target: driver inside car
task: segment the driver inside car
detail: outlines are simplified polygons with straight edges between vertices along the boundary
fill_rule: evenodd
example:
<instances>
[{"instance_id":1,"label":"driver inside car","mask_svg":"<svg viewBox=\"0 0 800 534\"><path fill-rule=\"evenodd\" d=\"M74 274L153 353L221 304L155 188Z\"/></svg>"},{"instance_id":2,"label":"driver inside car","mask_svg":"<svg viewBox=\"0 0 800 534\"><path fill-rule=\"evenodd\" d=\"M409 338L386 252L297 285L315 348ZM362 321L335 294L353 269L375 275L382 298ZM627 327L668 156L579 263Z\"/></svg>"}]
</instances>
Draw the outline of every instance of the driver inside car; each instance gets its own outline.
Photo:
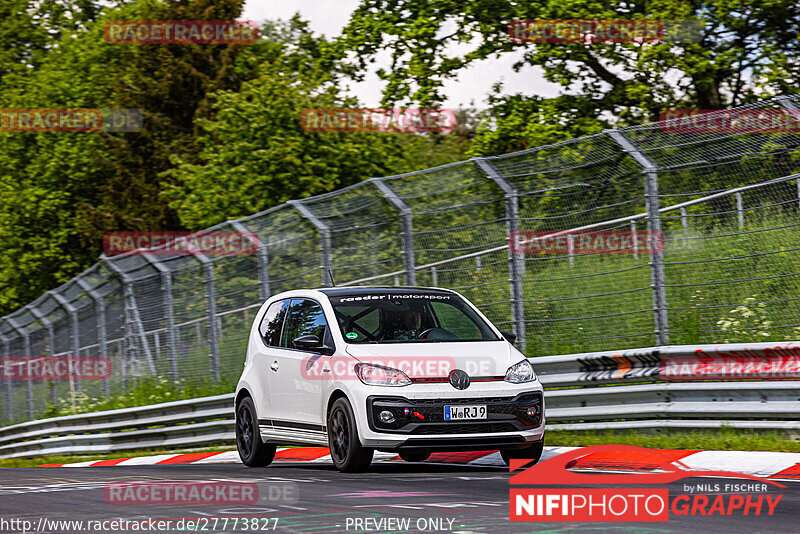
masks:
<instances>
[{"instance_id":1,"label":"driver inside car","mask_svg":"<svg viewBox=\"0 0 800 534\"><path fill-rule=\"evenodd\" d=\"M396 340L410 340L415 339L421 331L422 321L422 314L417 311L406 311L402 316L402 328L399 330L395 330L393 338Z\"/></svg>"}]
</instances>

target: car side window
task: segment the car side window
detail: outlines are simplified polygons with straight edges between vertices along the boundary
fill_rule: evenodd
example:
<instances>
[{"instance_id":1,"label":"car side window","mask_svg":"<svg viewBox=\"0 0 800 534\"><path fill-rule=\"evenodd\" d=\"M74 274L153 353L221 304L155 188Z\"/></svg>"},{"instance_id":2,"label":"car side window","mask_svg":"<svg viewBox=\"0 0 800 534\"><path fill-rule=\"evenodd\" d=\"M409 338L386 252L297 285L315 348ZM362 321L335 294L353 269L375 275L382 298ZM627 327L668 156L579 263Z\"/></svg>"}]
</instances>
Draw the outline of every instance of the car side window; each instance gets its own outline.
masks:
<instances>
[{"instance_id":1,"label":"car side window","mask_svg":"<svg viewBox=\"0 0 800 534\"><path fill-rule=\"evenodd\" d=\"M479 340L484 339L482 332L474 322L466 315L449 304L438 302L429 303L433 309L441 327L455 334L462 340Z\"/></svg>"},{"instance_id":2,"label":"car side window","mask_svg":"<svg viewBox=\"0 0 800 534\"><path fill-rule=\"evenodd\" d=\"M259 327L259 331L265 343L269 346L280 347L280 338L285 315L289 304L289 300L281 300L273 303L269 306Z\"/></svg>"},{"instance_id":3,"label":"car side window","mask_svg":"<svg viewBox=\"0 0 800 534\"><path fill-rule=\"evenodd\" d=\"M326 335L328 330L327 323L324 313L320 305L315 301L308 299L292 299L287 314L286 323L283 330L281 346L285 348L295 348L293 344L293 340L300 336L312 334L317 336L320 340L324 341L329 338Z\"/></svg>"}]
</instances>

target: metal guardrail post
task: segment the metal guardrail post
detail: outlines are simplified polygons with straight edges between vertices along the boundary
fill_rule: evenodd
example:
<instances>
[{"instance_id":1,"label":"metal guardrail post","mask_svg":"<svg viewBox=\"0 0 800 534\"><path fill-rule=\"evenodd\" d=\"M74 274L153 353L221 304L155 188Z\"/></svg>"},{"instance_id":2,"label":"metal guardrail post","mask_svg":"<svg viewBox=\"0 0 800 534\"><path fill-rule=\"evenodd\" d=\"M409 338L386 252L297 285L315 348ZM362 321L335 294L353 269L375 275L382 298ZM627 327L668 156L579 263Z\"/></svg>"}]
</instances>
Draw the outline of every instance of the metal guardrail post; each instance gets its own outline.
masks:
<instances>
[{"instance_id":1,"label":"metal guardrail post","mask_svg":"<svg viewBox=\"0 0 800 534\"><path fill-rule=\"evenodd\" d=\"M516 187L503 177L487 159L475 157L471 159L486 176L497 184L503 192L505 200L505 212L507 224L510 285L510 295L512 306L512 319L514 331L517 337L517 344L522 352L526 352L526 328L524 310L524 298L522 276L524 269L524 261L520 255L513 250L511 241L519 231L519 222L518 193Z\"/></svg>"},{"instance_id":2,"label":"metal guardrail post","mask_svg":"<svg viewBox=\"0 0 800 534\"><path fill-rule=\"evenodd\" d=\"M55 354L55 338L54 327L51 321L39 310L34 306L29 306L28 308L35 317L44 325L48 332L48 337L50 348L50 353L51 359ZM57 402L57 397L55 385L51 379L49 388L50 392L51 403L54 407Z\"/></svg>"},{"instance_id":3,"label":"metal guardrail post","mask_svg":"<svg viewBox=\"0 0 800 534\"><path fill-rule=\"evenodd\" d=\"M382 178L370 178L369 181L374 184L383 197L399 210L401 216L402 230L402 239L403 261L405 273L405 284L409 286L416 286L415 256L413 226L413 212L411 207L401 198L397 194Z\"/></svg>"},{"instance_id":4,"label":"metal guardrail post","mask_svg":"<svg viewBox=\"0 0 800 534\"><path fill-rule=\"evenodd\" d=\"M646 201L647 221L648 230L650 234L650 253L651 275L653 290L655 328L656 337L658 345L667 345L669 341L669 332L665 284L663 249L654 251L652 238L661 234L661 219L659 205L657 165L648 155L643 152L620 130L606 130L605 133L639 164L644 169L644 185Z\"/></svg>"},{"instance_id":5,"label":"metal guardrail post","mask_svg":"<svg viewBox=\"0 0 800 534\"><path fill-rule=\"evenodd\" d=\"M95 304L96 319L97 337L100 354L100 356L110 359L107 348L106 313L105 306L105 302L102 296L85 280L79 277L77 280L78 285L92 298ZM110 387L108 378L104 378L102 384L103 391L104 395L109 396L110 392Z\"/></svg>"},{"instance_id":6,"label":"metal guardrail post","mask_svg":"<svg viewBox=\"0 0 800 534\"><path fill-rule=\"evenodd\" d=\"M238 221L230 221L231 226L237 231L248 236L257 248L257 258L259 282L260 296L262 302L266 301L271 294L269 274L269 256L268 245L261 240L256 233L252 231L245 225Z\"/></svg>"},{"instance_id":7,"label":"metal guardrail post","mask_svg":"<svg viewBox=\"0 0 800 534\"><path fill-rule=\"evenodd\" d=\"M24 346L24 355L28 358L32 357L29 333L12 318L8 317L6 320L18 334L22 337ZM30 420L34 419L34 404L33 397L32 380L29 378L25 380L26 390L26 401L28 416Z\"/></svg>"},{"instance_id":8,"label":"metal guardrail post","mask_svg":"<svg viewBox=\"0 0 800 534\"><path fill-rule=\"evenodd\" d=\"M13 405L13 382L10 380L4 380L5 384L6 415L7 420L10 422L14 420ZM10 340L0 332L0 342L2 342L3 351L1 361L5 366L4 358L10 356Z\"/></svg>"},{"instance_id":9,"label":"metal guardrail post","mask_svg":"<svg viewBox=\"0 0 800 534\"><path fill-rule=\"evenodd\" d=\"M139 313L132 281L128 275L118 266L113 263L104 253L101 257L101 261L105 262L109 269L116 273L121 278L124 289L124 298L127 302L127 306L130 308L133 322L134 322L138 331L138 336L152 375L155 376L156 372L152 355L150 351L142 321ZM123 360L127 357L123 353ZM123 377L126 380L127 373Z\"/></svg>"},{"instance_id":10,"label":"metal guardrail post","mask_svg":"<svg viewBox=\"0 0 800 534\"><path fill-rule=\"evenodd\" d=\"M173 296L172 272L158 260L152 258L150 254L145 253L141 256L160 273L163 295L163 302L165 309L165 326L167 337L167 348L170 371L170 376L173 381L177 381L179 378L177 362L177 348L175 336L176 331L175 326Z\"/></svg>"},{"instance_id":11,"label":"metal guardrail post","mask_svg":"<svg viewBox=\"0 0 800 534\"><path fill-rule=\"evenodd\" d=\"M322 281L324 286L329 287L333 285L330 272L332 268L331 253L330 230L328 226L323 222L306 206L300 200L291 200L287 202L292 206L320 232L321 257Z\"/></svg>"}]
</instances>

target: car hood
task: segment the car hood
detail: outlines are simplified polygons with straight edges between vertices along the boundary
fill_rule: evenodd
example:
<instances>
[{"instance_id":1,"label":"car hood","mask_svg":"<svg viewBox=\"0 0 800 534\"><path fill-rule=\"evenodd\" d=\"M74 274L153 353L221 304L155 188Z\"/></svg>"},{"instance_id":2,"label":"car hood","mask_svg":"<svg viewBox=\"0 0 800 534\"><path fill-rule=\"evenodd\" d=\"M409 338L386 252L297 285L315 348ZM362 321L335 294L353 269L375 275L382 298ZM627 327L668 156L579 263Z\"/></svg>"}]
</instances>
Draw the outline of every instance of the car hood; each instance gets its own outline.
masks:
<instances>
[{"instance_id":1,"label":"car hood","mask_svg":"<svg viewBox=\"0 0 800 534\"><path fill-rule=\"evenodd\" d=\"M487 341L485 342L457 342L370 344L347 344L345 352L361 362L378 364L402 370L412 378L422 378L445 377L452 369L461 369L473 377L504 376L510 366L522 360L524 356L506 341Z\"/></svg>"}]
</instances>

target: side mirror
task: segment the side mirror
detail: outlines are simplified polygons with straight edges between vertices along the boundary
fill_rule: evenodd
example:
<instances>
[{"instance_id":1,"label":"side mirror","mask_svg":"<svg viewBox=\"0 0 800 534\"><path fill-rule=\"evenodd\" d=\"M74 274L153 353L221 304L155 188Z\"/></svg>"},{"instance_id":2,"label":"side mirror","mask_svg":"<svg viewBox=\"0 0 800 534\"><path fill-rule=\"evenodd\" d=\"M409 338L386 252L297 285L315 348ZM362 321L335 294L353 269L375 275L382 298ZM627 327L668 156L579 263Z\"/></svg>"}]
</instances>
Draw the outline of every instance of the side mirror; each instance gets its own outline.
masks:
<instances>
[{"instance_id":1,"label":"side mirror","mask_svg":"<svg viewBox=\"0 0 800 534\"><path fill-rule=\"evenodd\" d=\"M500 332L507 341L513 344L514 344L517 338L517 337L514 333L501 331L502 332Z\"/></svg>"},{"instance_id":2,"label":"side mirror","mask_svg":"<svg viewBox=\"0 0 800 534\"><path fill-rule=\"evenodd\" d=\"M323 344L317 336L312 334L308 334L295 338L293 342L294 347L301 350L312 352L316 352L328 355L333 354L333 349Z\"/></svg>"}]
</instances>

